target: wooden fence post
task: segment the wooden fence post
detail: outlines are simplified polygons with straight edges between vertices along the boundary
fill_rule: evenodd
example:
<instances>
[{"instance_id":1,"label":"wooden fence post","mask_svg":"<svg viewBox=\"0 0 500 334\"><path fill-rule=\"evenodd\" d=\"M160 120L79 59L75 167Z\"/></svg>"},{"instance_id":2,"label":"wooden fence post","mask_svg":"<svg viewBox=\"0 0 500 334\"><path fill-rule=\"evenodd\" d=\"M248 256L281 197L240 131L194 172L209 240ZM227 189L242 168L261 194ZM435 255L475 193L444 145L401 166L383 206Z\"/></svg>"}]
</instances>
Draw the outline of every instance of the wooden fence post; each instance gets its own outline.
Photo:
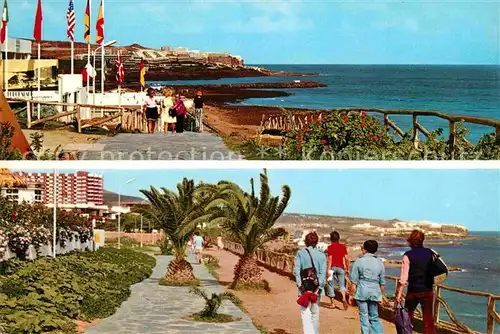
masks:
<instances>
[{"instance_id":1,"label":"wooden fence post","mask_svg":"<svg viewBox=\"0 0 500 334\"><path fill-rule=\"evenodd\" d=\"M81 133L82 131L81 114L81 110L80 105L77 105L76 108L76 114L77 125L77 129L78 133Z\"/></svg>"},{"instance_id":2,"label":"wooden fence post","mask_svg":"<svg viewBox=\"0 0 500 334\"><path fill-rule=\"evenodd\" d=\"M388 114L384 114L384 126L387 132L388 130L389 132L389 118Z\"/></svg>"},{"instance_id":3,"label":"wooden fence post","mask_svg":"<svg viewBox=\"0 0 500 334\"><path fill-rule=\"evenodd\" d=\"M455 151L455 144L456 138L455 127L455 123L454 121L450 121L449 124L449 151L451 159L454 159Z\"/></svg>"},{"instance_id":4,"label":"wooden fence post","mask_svg":"<svg viewBox=\"0 0 500 334\"><path fill-rule=\"evenodd\" d=\"M488 297L487 308L487 326L486 333L488 334L492 334L494 333L495 319L493 315L495 311L495 299L493 299L491 295Z\"/></svg>"},{"instance_id":5,"label":"wooden fence post","mask_svg":"<svg viewBox=\"0 0 500 334\"><path fill-rule=\"evenodd\" d=\"M418 130L417 119L417 115L415 114L412 115L413 121L413 143L415 148L416 148L417 150L419 141L418 136Z\"/></svg>"},{"instance_id":6,"label":"wooden fence post","mask_svg":"<svg viewBox=\"0 0 500 334\"><path fill-rule=\"evenodd\" d=\"M439 318L440 316L440 304L439 300L440 296L440 292L441 290L439 285L436 286L434 305L434 315L435 323L438 324L440 320Z\"/></svg>"},{"instance_id":7,"label":"wooden fence post","mask_svg":"<svg viewBox=\"0 0 500 334\"><path fill-rule=\"evenodd\" d=\"M500 142L500 126L496 126L496 143L499 144Z\"/></svg>"},{"instance_id":8,"label":"wooden fence post","mask_svg":"<svg viewBox=\"0 0 500 334\"><path fill-rule=\"evenodd\" d=\"M31 102L27 102L27 128L29 129L31 128L31 124L32 108L33 106Z\"/></svg>"}]
</instances>

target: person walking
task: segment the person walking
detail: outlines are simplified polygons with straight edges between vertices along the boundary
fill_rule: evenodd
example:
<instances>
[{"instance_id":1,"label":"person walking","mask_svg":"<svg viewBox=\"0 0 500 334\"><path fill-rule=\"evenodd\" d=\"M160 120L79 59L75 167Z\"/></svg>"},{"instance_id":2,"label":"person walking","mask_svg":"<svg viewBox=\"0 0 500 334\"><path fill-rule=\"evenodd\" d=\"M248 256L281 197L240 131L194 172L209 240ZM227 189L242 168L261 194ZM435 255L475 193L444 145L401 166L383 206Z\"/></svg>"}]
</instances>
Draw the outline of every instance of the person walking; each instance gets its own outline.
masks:
<instances>
[{"instance_id":1,"label":"person walking","mask_svg":"<svg viewBox=\"0 0 500 334\"><path fill-rule=\"evenodd\" d=\"M420 304L422 308L424 327L425 334L435 334L436 332L433 307L434 303L434 294L433 290L434 282L434 277L430 270L433 259L433 254L431 250L423 246L425 236L423 232L418 230L413 230L407 240L411 250L405 253L403 257L401 269L401 274L396 293L396 300L399 304L403 300L402 295L403 290L406 284L408 284L405 306L408 310L412 324L414 321L414 314L416 307Z\"/></svg>"},{"instance_id":2,"label":"person walking","mask_svg":"<svg viewBox=\"0 0 500 334\"><path fill-rule=\"evenodd\" d=\"M160 124L163 129L165 135L168 134L168 128L170 127L172 133L175 133L176 116L172 114L174 103L174 92L171 90L166 90L162 105L162 110L160 120Z\"/></svg>"},{"instance_id":3,"label":"person walking","mask_svg":"<svg viewBox=\"0 0 500 334\"><path fill-rule=\"evenodd\" d=\"M385 290L385 268L383 262L374 255L378 249L378 243L374 240L369 240L364 242L362 249L362 256L356 260L352 266L350 276L351 284L351 288L349 300L352 306L355 300L358 307L362 334L380 334L385 332L379 317L378 310L379 304L385 303L386 299L384 294Z\"/></svg>"},{"instance_id":4,"label":"person walking","mask_svg":"<svg viewBox=\"0 0 500 334\"><path fill-rule=\"evenodd\" d=\"M177 110L176 111L176 129L175 129L177 133L183 133L184 131L184 122L187 117L187 110L183 101L180 94L177 94L175 102L173 109Z\"/></svg>"},{"instance_id":5,"label":"person walking","mask_svg":"<svg viewBox=\"0 0 500 334\"><path fill-rule=\"evenodd\" d=\"M217 245L219 250L223 250L224 248L224 246L222 236L219 235L217 238Z\"/></svg>"},{"instance_id":6,"label":"person walking","mask_svg":"<svg viewBox=\"0 0 500 334\"><path fill-rule=\"evenodd\" d=\"M155 97L155 92L153 88L148 88L147 96L143 105L143 116L146 116L147 123L148 133L154 134L157 120L159 115L159 106L160 104Z\"/></svg>"},{"instance_id":7,"label":"person walking","mask_svg":"<svg viewBox=\"0 0 500 334\"><path fill-rule=\"evenodd\" d=\"M333 231L330 235L331 244L327 250L327 269L332 271L332 279L329 280L327 286L327 297L328 295L333 306L335 294L334 287L336 281L339 287L339 290L342 296L342 301L344 310L347 310L348 306L348 302L346 298L346 279L349 275L349 267L350 263L346 246L339 242L340 236L337 231Z\"/></svg>"},{"instance_id":8,"label":"person walking","mask_svg":"<svg viewBox=\"0 0 500 334\"><path fill-rule=\"evenodd\" d=\"M194 99L194 106L195 108L194 113L196 125L196 131L199 132L203 132L203 105L204 101L203 94L201 90L198 90Z\"/></svg>"},{"instance_id":9,"label":"person walking","mask_svg":"<svg viewBox=\"0 0 500 334\"><path fill-rule=\"evenodd\" d=\"M202 255L204 240L202 236L201 237L200 232L196 231L195 233L194 242L194 246L196 258L196 262L199 264L203 263L202 262Z\"/></svg>"},{"instance_id":10,"label":"person walking","mask_svg":"<svg viewBox=\"0 0 500 334\"><path fill-rule=\"evenodd\" d=\"M305 236L305 243L306 247L298 251L295 258L294 274L298 290L299 299L296 301L300 305L300 309L304 334L319 334L319 315L320 309L319 305L321 296L323 292L326 276L326 258L324 253L317 248L319 238L316 232L311 232Z\"/></svg>"}]
</instances>

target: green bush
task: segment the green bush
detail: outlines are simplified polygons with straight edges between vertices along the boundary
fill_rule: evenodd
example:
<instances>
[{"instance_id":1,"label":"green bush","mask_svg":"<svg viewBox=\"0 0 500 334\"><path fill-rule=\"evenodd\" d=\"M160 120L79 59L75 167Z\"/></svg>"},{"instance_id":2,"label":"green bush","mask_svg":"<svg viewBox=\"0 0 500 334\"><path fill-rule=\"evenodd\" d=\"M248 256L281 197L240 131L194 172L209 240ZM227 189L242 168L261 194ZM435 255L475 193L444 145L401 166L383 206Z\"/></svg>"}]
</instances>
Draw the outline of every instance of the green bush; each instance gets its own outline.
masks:
<instances>
[{"instance_id":1,"label":"green bush","mask_svg":"<svg viewBox=\"0 0 500 334\"><path fill-rule=\"evenodd\" d=\"M82 253L78 252L59 256L55 259L49 258L41 258L31 262L22 262L18 260L9 261L8 265L3 265L0 277L0 304L7 306L0 308L0 328L9 333L36 333L61 331L65 333L75 332L74 320L80 320L87 321L98 318L104 318L113 314L123 301L127 299L130 294L130 286L150 276L155 265L155 259L145 254L125 249L101 248L95 252Z\"/></svg>"},{"instance_id":2,"label":"green bush","mask_svg":"<svg viewBox=\"0 0 500 334\"><path fill-rule=\"evenodd\" d=\"M174 253L174 248L171 242L169 242L168 238L164 237L161 240L157 241L157 246L160 248L162 256L163 255L173 255Z\"/></svg>"},{"instance_id":3,"label":"green bush","mask_svg":"<svg viewBox=\"0 0 500 334\"><path fill-rule=\"evenodd\" d=\"M283 159L302 160L439 160L462 159L466 160L483 159L500 159L500 143L496 142L494 134L488 134L482 137L477 145L469 145L465 138L468 132L462 123L456 123L455 152L450 152L447 138L443 138L441 129L432 132L429 138L420 141L418 148L413 144L411 130L402 137L390 134L379 120L362 112L349 114L333 113L326 115L322 119L310 120L300 129L286 129L283 133ZM419 138L423 139L422 133Z\"/></svg>"}]
</instances>

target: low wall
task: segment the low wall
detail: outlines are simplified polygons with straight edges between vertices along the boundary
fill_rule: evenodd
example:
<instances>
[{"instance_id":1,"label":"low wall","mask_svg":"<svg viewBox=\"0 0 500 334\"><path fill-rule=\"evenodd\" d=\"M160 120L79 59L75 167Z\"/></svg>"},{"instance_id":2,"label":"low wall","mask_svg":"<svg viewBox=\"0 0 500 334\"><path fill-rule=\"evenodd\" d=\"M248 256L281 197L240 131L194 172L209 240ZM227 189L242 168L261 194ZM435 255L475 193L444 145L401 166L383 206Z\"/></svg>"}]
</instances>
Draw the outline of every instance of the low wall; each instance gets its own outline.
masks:
<instances>
[{"instance_id":1,"label":"low wall","mask_svg":"<svg viewBox=\"0 0 500 334\"><path fill-rule=\"evenodd\" d=\"M159 233L120 233L120 238L128 238L133 239L139 242L141 241L141 234L142 236L142 240L143 244L154 244L159 241L163 238L163 233L161 232ZM118 232L112 232L106 231L105 234L106 238L105 241L111 239L116 239L118 236Z\"/></svg>"},{"instance_id":2,"label":"low wall","mask_svg":"<svg viewBox=\"0 0 500 334\"><path fill-rule=\"evenodd\" d=\"M56 245L56 254L64 254L73 251L77 250L81 251L92 250L94 249L93 241L90 240L83 244L79 239L77 234L75 240L66 242L65 248L60 246L61 245ZM52 244L47 244L46 246L42 246L39 251L38 256L35 247L30 246L28 250L28 259L33 260L37 258L37 257L52 256ZM8 260L12 258L16 257L16 254L7 249L4 255L0 260L0 262Z\"/></svg>"}]
</instances>

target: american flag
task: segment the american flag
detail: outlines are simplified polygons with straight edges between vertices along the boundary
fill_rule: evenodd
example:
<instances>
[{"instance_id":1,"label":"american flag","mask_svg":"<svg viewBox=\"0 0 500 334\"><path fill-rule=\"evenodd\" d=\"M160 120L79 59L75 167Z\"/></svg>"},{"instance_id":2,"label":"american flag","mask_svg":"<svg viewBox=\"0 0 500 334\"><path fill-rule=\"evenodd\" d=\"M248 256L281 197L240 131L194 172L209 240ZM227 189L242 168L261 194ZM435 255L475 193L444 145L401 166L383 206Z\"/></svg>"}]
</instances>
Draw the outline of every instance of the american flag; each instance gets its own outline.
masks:
<instances>
[{"instance_id":1,"label":"american flag","mask_svg":"<svg viewBox=\"0 0 500 334\"><path fill-rule=\"evenodd\" d=\"M124 72L124 65L123 65L121 52L120 51L118 59L116 63L117 69L117 79L119 83L119 86L123 86L122 85L124 78L125 73Z\"/></svg>"},{"instance_id":2,"label":"american flag","mask_svg":"<svg viewBox=\"0 0 500 334\"><path fill-rule=\"evenodd\" d=\"M68 9L67 14L67 34L68 38L72 41L74 41L75 20L75 16L74 5L73 0L70 0Z\"/></svg>"}]
</instances>

